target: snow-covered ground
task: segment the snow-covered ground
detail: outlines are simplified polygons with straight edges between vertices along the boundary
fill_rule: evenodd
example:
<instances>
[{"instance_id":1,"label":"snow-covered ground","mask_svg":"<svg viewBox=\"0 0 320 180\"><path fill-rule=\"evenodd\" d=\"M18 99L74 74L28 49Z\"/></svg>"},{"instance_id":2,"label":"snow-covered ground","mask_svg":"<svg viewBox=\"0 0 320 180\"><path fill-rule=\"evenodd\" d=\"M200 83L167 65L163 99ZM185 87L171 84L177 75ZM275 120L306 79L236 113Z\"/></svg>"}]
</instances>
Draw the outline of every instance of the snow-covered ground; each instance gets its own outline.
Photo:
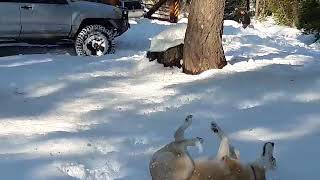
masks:
<instances>
[{"instance_id":1,"label":"snow-covered ground","mask_svg":"<svg viewBox=\"0 0 320 180\"><path fill-rule=\"evenodd\" d=\"M17 55L0 58L0 179L9 180L51 180L55 179L144 180L150 179L148 165L152 153L171 140L175 129L189 113L194 115L194 122L187 135L191 137L199 136L205 139L203 154L199 154L195 148L190 149L193 157L213 156L218 149L218 140L210 133L209 124L214 119L227 131L236 147L240 149L243 162L254 160L261 152L264 141L276 141L275 155L278 163L278 169L268 178L279 180L315 180L320 178L319 166L320 134L320 49L315 45L310 45L313 37L303 35L298 30L274 25L269 22L254 24L254 28L242 29L240 25L232 21L226 21L223 42L228 64L223 70L212 70L196 76L183 75L179 69L164 68L155 62L150 62L145 58L146 52L150 47L150 39L164 30L171 32L168 28L183 29L183 22L177 25L156 21L142 20L132 21L132 28L117 40L118 51L114 54L99 58L81 57L72 56L63 51L49 50L47 54Z\"/></svg>"}]
</instances>

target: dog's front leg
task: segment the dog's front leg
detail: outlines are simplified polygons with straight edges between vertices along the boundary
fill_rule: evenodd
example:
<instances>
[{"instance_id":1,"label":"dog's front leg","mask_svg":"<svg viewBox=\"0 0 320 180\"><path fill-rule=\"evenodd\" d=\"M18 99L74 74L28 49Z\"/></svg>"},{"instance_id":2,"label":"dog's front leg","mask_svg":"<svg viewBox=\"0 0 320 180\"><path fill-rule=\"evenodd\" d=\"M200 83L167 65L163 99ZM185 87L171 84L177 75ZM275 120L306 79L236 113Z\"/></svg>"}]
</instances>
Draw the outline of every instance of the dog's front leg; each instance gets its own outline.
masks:
<instances>
[{"instance_id":1,"label":"dog's front leg","mask_svg":"<svg viewBox=\"0 0 320 180\"><path fill-rule=\"evenodd\" d=\"M183 147L184 148L188 147L189 146L195 146L199 143L202 144L204 140L202 138L198 137L191 139L187 139L181 142L181 144Z\"/></svg>"},{"instance_id":2,"label":"dog's front leg","mask_svg":"<svg viewBox=\"0 0 320 180\"><path fill-rule=\"evenodd\" d=\"M188 115L185 119L183 123L176 131L174 135L175 140L176 142L181 141L185 139L184 134L186 129L191 126L193 116L192 115Z\"/></svg>"}]
</instances>

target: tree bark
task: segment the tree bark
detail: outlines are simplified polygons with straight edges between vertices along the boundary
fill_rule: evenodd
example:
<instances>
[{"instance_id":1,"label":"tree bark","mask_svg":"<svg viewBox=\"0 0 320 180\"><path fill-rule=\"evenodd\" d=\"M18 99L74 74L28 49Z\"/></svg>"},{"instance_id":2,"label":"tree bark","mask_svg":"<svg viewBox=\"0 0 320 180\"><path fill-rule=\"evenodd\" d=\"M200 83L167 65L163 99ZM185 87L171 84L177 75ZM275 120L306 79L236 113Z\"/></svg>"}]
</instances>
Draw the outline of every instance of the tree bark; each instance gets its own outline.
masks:
<instances>
[{"instance_id":1,"label":"tree bark","mask_svg":"<svg viewBox=\"0 0 320 180\"><path fill-rule=\"evenodd\" d=\"M256 20L259 16L260 12L259 13L260 9L259 11L260 7L260 0L256 0L255 14Z\"/></svg>"},{"instance_id":2,"label":"tree bark","mask_svg":"<svg viewBox=\"0 0 320 180\"><path fill-rule=\"evenodd\" d=\"M249 14L250 8L250 0L246 0L246 9Z\"/></svg>"},{"instance_id":3,"label":"tree bark","mask_svg":"<svg viewBox=\"0 0 320 180\"><path fill-rule=\"evenodd\" d=\"M294 1L292 5L293 11L293 15L292 15L294 19L293 22L292 27L296 27L298 25L299 19L299 7L300 3L299 0L294 0Z\"/></svg>"},{"instance_id":4,"label":"tree bark","mask_svg":"<svg viewBox=\"0 0 320 180\"><path fill-rule=\"evenodd\" d=\"M185 38L184 45L184 51L183 72L189 74L200 74L200 73L210 69L220 69L224 67L227 63L224 54L221 35L223 27L223 21L225 4L225 0L192 0L191 5L188 25Z\"/></svg>"}]
</instances>

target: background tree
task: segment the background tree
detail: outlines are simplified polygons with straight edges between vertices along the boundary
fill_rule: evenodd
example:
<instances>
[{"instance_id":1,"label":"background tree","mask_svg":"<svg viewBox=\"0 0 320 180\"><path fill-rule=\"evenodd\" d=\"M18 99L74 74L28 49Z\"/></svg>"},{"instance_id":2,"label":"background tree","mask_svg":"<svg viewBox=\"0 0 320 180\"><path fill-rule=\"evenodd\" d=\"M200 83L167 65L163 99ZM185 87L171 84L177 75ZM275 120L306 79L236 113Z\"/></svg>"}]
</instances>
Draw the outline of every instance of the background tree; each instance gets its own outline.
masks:
<instances>
[{"instance_id":1,"label":"background tree","mask_svg":"<svg viewBox=\"0 0 320 180\"><path fill-rule=\"evenodd\" d=\"M258 18L259 16L260 0L256 0L255 5L255 17Z\"/></svg>"},{"instance_id":2,"label":"background tree","mask_svg":"<svg viewBox=\"0 0 320 180\"><path fill-rule=\"evenodd\" d=\"M290 26L295 27L302 29L307 33L318 33L319 35L320 29L320 0L256 0L256 15L260 17L271 15L274 17L278 24Z\"/></svg>"},{"instance_id":3,"label":"background tree","mask_svg":"<svg viewBox=\"0 0 320 180\"><path fill-rule=\"evenodd\" d=\"M268 5L270 2L270 0L256 0L255 3L255 17L257 18L261 17L265 17L271 14L270 13L268 10Z\"/></svg>"},{"instance_id":4,"label":"background tree","mask_svg":"<svg viewBox=\"0 0 320 180\"><path fill-rule=\"evenodd\" d=\"M223 68L227 63L226 61L222 44L222 37L223 21L225 4L225 0L192 0L191 5L188 24L186 34L184 45L184 51L183 72L190 74L198 74L207 70L212 69Z\"/></svg>"},{"instance_id":5,"label":"background tree","mask_svg":"<svg viewBox=\"0 0 320 180\"><path fill-rule=\"evenodd\" d=\"M246 0L246 9L249 13L250 9L250 0Z\"/></svg>"},{"instance_id":6,"label":"background tree","mask_svg":"<svg viewBox=\"0 0 320 180\"><path fill-rule=\"evenodd\" d=\"M304 31L306 32L317 33L318 35L317 39L318 37L320 40L320 0L299 0L302 2L300 2L298 11L299 13L298 17L298 21L296 24L298 28L306 30Z\"/></svg>"}]
</instances>

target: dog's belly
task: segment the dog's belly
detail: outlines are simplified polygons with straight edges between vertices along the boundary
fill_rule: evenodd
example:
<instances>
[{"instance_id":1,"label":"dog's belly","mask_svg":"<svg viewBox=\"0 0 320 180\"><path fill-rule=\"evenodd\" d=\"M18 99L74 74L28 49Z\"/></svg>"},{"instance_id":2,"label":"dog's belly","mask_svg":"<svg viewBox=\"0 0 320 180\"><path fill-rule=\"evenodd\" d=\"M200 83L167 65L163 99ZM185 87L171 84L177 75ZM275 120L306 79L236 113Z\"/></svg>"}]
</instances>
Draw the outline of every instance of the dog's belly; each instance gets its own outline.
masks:
<instances>
[{"instance_id":1,"label":"dog's belly","mask_svg":"<svg viewBox=\"0 0 320 180\"><path fill-rule=\"evenodd\" d=\"M153 180L187 180L191 175L194 169L194 165L193 161L188 157L190 156L184 155L176 156L176 155L170 152L163 152L160 154L156 155L153 159L150 164L150 172Z\"/></svg>"},{"instance_id":2,"label":"dog's belly","mask_svg":"<svg viewBox=\"0 0 320 180\"><path fill-rule=\"evenodd\" d=\"M204 160L202 161L195 161L195 168L191 177L189 180L236 180L231 174L229 170L226 166L219 162L212 160Z\"/></svg>"},{"instance_id":3,"label":"dog's belly","mask_svg":"<svg viewBox=\"0 0 320 180\"><path fill-rule=\"evenodd\" d=\"M188 180L194 170L194 163L192 159L187 155L181 155L180 157L176 159L175 164L175 171L176 171L174 179L177 180Z\"/></svg>"}]
</instances>

